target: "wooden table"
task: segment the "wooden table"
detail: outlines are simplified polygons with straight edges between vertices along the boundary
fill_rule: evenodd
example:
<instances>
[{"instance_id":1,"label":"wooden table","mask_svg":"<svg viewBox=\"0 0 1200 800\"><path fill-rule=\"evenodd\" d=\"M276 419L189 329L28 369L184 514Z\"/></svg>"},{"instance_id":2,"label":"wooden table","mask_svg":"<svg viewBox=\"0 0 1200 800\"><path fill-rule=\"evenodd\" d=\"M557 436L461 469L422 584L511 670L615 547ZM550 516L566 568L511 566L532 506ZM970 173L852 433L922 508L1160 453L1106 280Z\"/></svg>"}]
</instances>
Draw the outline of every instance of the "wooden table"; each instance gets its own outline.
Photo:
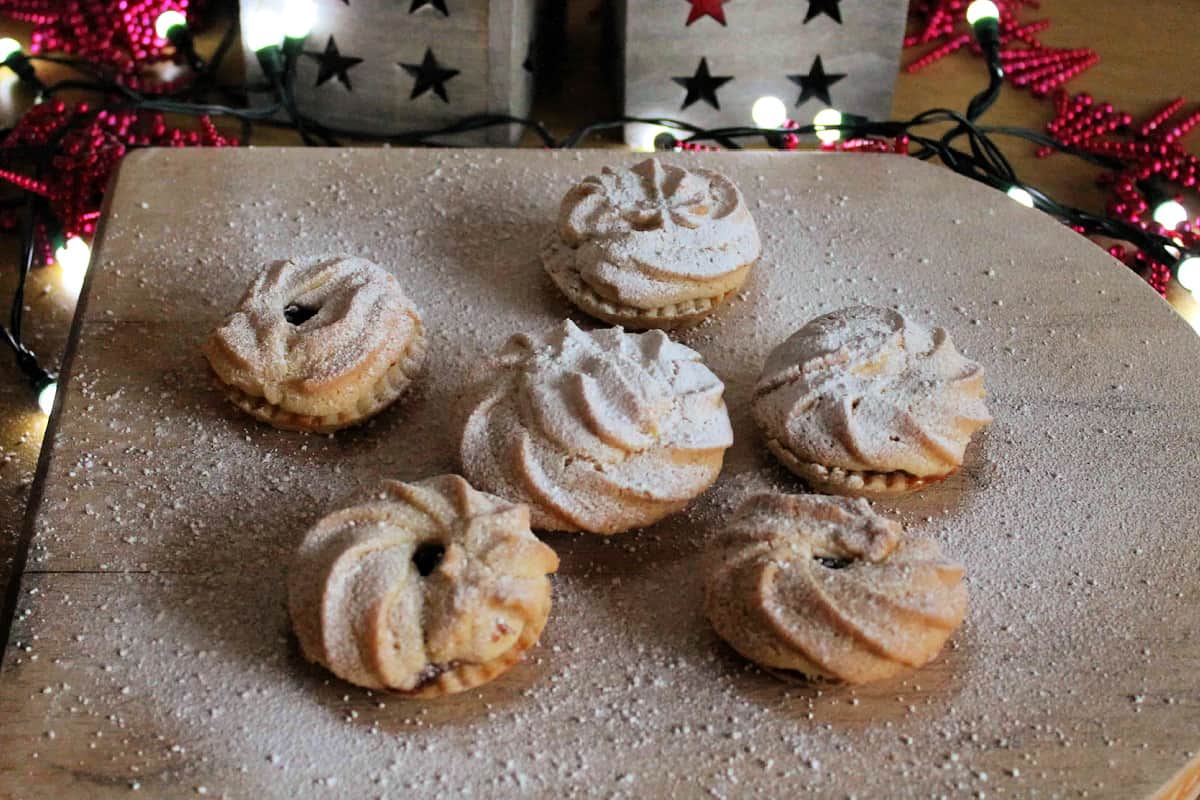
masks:
<instances>
[{"instance_id":1,"label":"wooden table","mask_svg":"<svg viewBox=\"0 0 1200 800\"><path fill-rule=\"evenodd\" d=\"M1162 0L1150 0L1136 5L1086 0L1055 0L1046 4L1045 13L1054 19L1054 26L1044 39L1052 45L1090 45L1105 57L1101 65L1069 84L1071 91L1088 91L1137 115L1151 112L1164 100L1194 92L1198 56L1192 45L1194 23L1192 10L1184 4ZM0 586L12 559L45 423L10 361L0 358ZM597 21L586 4L571 3L570 28L581 43L565 73L564 89L556 96L541 99L541 114L562 131L594 113L614 110L611 98L595 90L602 85L594 56L601 51ZM962 106L981 83L977 61L958 55L916 76L900 75L894 111L898 118L934 105ZM74 301L57 288L57 267L36 272L28 296L31 343L48 362L62 349ZM1061 157L1036 162L1021 144L1008 149L1022 175L1066 202L1094 206L1101 198L1091 179L1094 171ZM1008 91L992 113L994 121L1036 127L1049 119L1049 107L1020 92ZM1200 319L1193 299L1179 294L1171 299L1190 320ZM0 32L26 38L24 29L6 23ZM11 285L11 270L4 270L0 278L5 297ZM274 133L264 141L282 143Z\"/></svg>"}]
</instances>

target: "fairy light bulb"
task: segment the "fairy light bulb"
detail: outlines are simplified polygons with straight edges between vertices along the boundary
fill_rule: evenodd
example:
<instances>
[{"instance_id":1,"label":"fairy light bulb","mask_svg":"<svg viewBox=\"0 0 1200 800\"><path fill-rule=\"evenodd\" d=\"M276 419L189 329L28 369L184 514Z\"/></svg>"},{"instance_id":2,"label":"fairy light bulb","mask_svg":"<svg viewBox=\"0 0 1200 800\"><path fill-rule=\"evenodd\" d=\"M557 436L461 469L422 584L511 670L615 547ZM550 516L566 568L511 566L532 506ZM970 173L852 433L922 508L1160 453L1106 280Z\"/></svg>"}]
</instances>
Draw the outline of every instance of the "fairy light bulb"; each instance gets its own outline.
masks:
<instances>
[{"instance_id":1,"label":"fairy light bulb","mask_svg":"<svg viewBox=\"0 0 1200 800\"><path fill-rule=\"evenodd\" d=\"M21 44L16 40L10 37L0 38L0 67L8 68L3 74L3 79L7 85L9 71L16 76L17 80L32 90L40 97L46 87L38 77L29 58L22 50Z\"/></svg>"},{"instance_id":2,"label":"fairy light bulb","mask_svg":"<svg viewBox=\"0 0 1200 800\"><path fill-rule=\"evenodd\" d=\"M186 28L187 24L185 15L176 9L169 9L162 12L157 18L155 22L155 32L160 39L167 40L170 38L171 31L176 28Z\"/></svg>"},{"instance_id":3,"label":"fairy light bulb","mask_svg":"<svg viewBox=\"0 0 1200 800\"><path fill-rule=\"evenodd\" d=\"M967 22L973 27L981 22L989 20L994 21L998 21L1000 16L999 10L995 3L990 0L975 0L967 7L966 18Z\"/></svg>"},{"instance_id":4,"label":"fairy light bulb","mask_svg":"<svg viewBox=\"0 0 1200 800\"><path fill-rule=\"evenodd\" d=\"M631 149L636 152L651 153L656 151L656 139L663 134L670 134L670 129L660 125L648 124L638 124L630 126L629 133L629 144Z\"/></svg>"},{"instance_id":5,"label":"fairy light bulb","mask_svg":"<svg viewBox=\"0 0 1200 800\"><path fill-rule=\"evenodd\" d=\"M81 289L89 266L91 254L90 248L85 241L77 237L69 237L63 245L55 250L55 259L62 271L62 285L77 295Z\"/></svg>"},{"instance_id":6,"label":"fairy light bulb","mask_svg":"<svg viewBox=\"0 0 1200 800\"><path fill-rule=\"evenodd\" d=\"M1168 199L1157 205L1153 210L1152 217L1156 223L1169 230L1173 230L1182 223L1188 220L1188 213L1186 208L1175 199Z\"/></svg>"},{"instance_id":7,"label":"fairy light bulb","mask_svg":"<svg viewBox=\"0 0 1200 800\"><path fill-rule=\"evenodd\" d=\"M53 408L57 392L57 381L50 379L40 387L37 393L37 402L39 407L43 414L49 415Z\"/></svg>"},{"instance_id":8,"label":"fairy light bulb","mask_svg":"<svg viewBox=\"0 0 1200 800\"><path fill-rule=\"evenodd\" d=\"M843 121L843 114L836 109L827 108L820 111L814 116L813 121L816 136L823 142L829 144L838 141L843 133L836 127L841 125Z\"/></svg>"},{"instance_id":9,"label":"fairy light bulb","mask_svg":"<svg viewBox=\"0 0 1200 800\"><path fill-rule=\"evenodd\" d=\"M783 101L773 96L761 96L752 104L751 117L756 127L773 129L781 127L787 119L787 108Z\"/></svg>"},{"instance_id":10,"label":"fairy light bulb","mask_svg":"<svg viewBox=\"0 0 1200 800\"><path fill-rule=\"evenodd\" d=\"M259 53L273 47L277 47L281 44L284 33L284 23L277 14L263 9L258 9L247 14L244 18L242 30L242 39L244 46L255 53Z\"/></svg>"},{"instance_id":11,"label":"fairy light bulb","mask_svg":"<svg viewBox=\"0 0 1200 800\"><path fill-rule=\"evenodd\" d=\"M1176 277L1179 284L1184 288L1193 293L1200 293L1200 256L1190 256L1181 262L1177 269Z\"/></svg>"},{"instance_id":12,"label":"fairy light bulb","mask_svg":"<svg viewBox=\"0 0 1200 800\"><path fill-rule=\"evenodd\" d=\"M0 38L0 64L4 63L12 56L22 50L21 44L16 40L10 37Z\"/></svg>"},{"instance_id":13,"label":"fairy light bulb","mask_svg":"<svg viewBox=\"0 0 1200 800\"><path fill-rule=\"evenodd\" d=\"M309 0L292 0L286 6L283 23L284 36L288 39L297 40L302 40L306 39L314 26L317 14L316 4Z\"/></svg>"},{"instance_id":14,"label":"fairy light bulb","mask_svg":"<svg viewBox=\"0 0 1200 800\"><path fill-rule=\"evenodd\" d=\"M1027 190L1019 186L1014 185L1007 190L1006 195L1018 203L1029 208L1035 208L1035 199Z\"/></svg>"}]
</instances>

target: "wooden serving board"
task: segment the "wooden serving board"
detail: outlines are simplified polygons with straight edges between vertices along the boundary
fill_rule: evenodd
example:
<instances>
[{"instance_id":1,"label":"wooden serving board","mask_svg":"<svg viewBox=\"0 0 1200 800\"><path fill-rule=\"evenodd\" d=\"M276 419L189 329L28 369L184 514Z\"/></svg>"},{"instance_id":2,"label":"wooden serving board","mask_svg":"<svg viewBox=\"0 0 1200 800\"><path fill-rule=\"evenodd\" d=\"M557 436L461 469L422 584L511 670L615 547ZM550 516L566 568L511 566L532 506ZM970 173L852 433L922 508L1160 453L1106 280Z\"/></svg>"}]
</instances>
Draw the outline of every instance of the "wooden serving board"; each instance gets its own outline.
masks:
<instances>
[{"instance_id":1,"label":"wooden serving board","mask_svg":"<svg viewBox=\"0 0 1200 800\"><path fill-rule=\"evenodd\" d=\"M725 381L736 437L719 484L685 513L650 529L615 537L546 536L563 561L543 643L500 681L464 695L421 703L357 689L302 661L288 628L283 577L292 548L313 519L386 478L414 479L458 468L447 410L467 368L515 331L543 329L573 312L539 270L536 249L569 182L630 155L607 152L312 150L145 151L126 159L115 185L79 317L29 516L30 547L0 674L0 797L167 797L570 796L1148 796L1167 787L1186 797L1200 743L1200 549L1195 541L1200 514L1200 341L1149 288L1093 244L996 192L900 156L800 154L682 154L674 159L721 168L742 186L764 234L764 254L744 293L707 324L681 335ZM973 603L966 623L937 662L918 672L859 689L781 681L743 662L716 638L701 615L699 560L706 544L742 497L762 489L802 490L768 455L748 416L748 394L768 350L812 316L857 301L892 306L949 328L960 349L985 364L994 424L977 438L959 475L920 494L879 505L965 563ZM210 385L197 347L263 262L290 254L359 253L393 269L423 312L431 335L431 367L416 393L363 428L325 437L280 432L238 415Z\"/></svg>"}]
</instances>

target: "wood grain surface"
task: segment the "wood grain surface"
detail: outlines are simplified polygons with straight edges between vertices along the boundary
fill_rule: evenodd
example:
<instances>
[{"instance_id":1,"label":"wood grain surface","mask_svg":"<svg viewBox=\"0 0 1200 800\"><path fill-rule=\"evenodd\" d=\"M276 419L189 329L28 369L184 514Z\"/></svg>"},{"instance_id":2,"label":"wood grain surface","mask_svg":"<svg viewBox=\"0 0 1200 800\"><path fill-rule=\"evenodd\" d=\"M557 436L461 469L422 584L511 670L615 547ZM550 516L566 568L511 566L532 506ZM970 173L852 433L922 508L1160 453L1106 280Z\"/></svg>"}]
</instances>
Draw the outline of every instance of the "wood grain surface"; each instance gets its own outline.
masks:
<instances>
[{"instance_id":1,"label":"wood grain surface","mask_svg":"<svg viewBox=\"0 0 1200 800\"><path fill-rule=\"evenodd\" d=\"M34 495L31 555L0 677L0 797L196 796L285 797L504 795L691 796L1149 796L1175 780L1200 747L1200 678L1195 618L1200 554L1190 540L1200 518L1195 492L1200 421L1184 410L1200 392L1200 339L1151 291L1094 245L995 192L901 157L752 154L681 155L726 171L742 186L764 233L764 255L745 293L710 323L682 335L724 380L736 437L720 483L683 516L623 537L547 536L563 560L549 628L530 658L491 686L443 701L407 702L345 685L299 658L282 609L282 578L289 551L313 518L387 477L412 478L456 469L453 427L446 413L465 370L509 333L548 325L572 312L536 265L537 242L569 181L630 156L612 153L243 150L145 152L126 161L113 194ZM891 305L949 327L960 348L986 365L994 423L969 451L966 467L942 486L880 506L915 531L934 536L967 567L973 604L967 623L935 665L892 681L857 689L782 682L742 662L716 639L699 613L699 564L705 544L742 496L766 488L799 491L800 485L771 461L748 417L747 398L766 352L807 318L854 301ZM238 416L210 386L196 347L263 261L297 252L357 251L394 269L430 324L433 367L415 395L364 428L325 438L279 432Z\"/></svg>"}]
</instances>

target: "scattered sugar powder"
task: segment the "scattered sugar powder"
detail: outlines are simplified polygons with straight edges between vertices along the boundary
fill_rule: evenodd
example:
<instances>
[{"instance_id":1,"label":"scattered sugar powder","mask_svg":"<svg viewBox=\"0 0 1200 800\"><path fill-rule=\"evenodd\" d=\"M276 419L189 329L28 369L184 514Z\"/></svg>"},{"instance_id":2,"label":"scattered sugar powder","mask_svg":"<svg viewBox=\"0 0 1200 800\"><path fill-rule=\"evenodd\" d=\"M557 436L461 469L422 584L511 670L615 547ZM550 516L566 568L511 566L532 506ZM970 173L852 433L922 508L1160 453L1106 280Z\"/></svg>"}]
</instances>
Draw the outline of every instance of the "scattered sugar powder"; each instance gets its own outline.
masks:
<instances>
[{"instance_id":1,"label":"scattered sugar powder","mask_svg":"<svg viewBox=\"0 0 1200 800\"><path fill-rule=\"evenodd\" d=\"M290 552L309 523L347 498L368 496L380 477L412 479L457 469L449 409L468 369L515 331L545 330L572 312L537 266L536 251L567 185L620 155L609 153L244 152L145 154L129 163L112 200L120 215L107 226L36 522L34 543L0 683L0 707L16 710L0 731L0 795L66 779L97 794L202 792L214 797L603 796L984 795L1147 793L1187 760L1200 675L1177 657L1188 634L1163 622L1195 619L1198 549L1184 537L1200 518L1197 492L1172 489L1200 483L1195 452L1195 372L1170 368L1166 359L1197 363L1200 345L1170 310L1091 245L978 185L911 193L928 168L896 158L755 154L712 158L745 190L764 236L764 253L744 291L707 322L680 335L724 381L735 438L718 485L682 514L649 529L611 538L546 535L563 560L544 641L502 679L465 695L420 703L348 686L299 657L284 609L283 577ZM985 366L993 424L975 438L962 471L926 492L877 504L966 564L971 603L967 621L935 664L892 681L854 689L778 679L743 661L718 641L700 614L702 550L728 515L750 492L800 489L768 456L749 416L749 393L768 351L812 316L852 303L879 303L950 330L959 349ZM210 385L197 347L263 262L298 252L359 254L392 269L429 324L430 370L409 397L362 428L322 437L281 432L240 417ZM186 222L164 228L161 207Z\"/></svg>"}]
</instances>

